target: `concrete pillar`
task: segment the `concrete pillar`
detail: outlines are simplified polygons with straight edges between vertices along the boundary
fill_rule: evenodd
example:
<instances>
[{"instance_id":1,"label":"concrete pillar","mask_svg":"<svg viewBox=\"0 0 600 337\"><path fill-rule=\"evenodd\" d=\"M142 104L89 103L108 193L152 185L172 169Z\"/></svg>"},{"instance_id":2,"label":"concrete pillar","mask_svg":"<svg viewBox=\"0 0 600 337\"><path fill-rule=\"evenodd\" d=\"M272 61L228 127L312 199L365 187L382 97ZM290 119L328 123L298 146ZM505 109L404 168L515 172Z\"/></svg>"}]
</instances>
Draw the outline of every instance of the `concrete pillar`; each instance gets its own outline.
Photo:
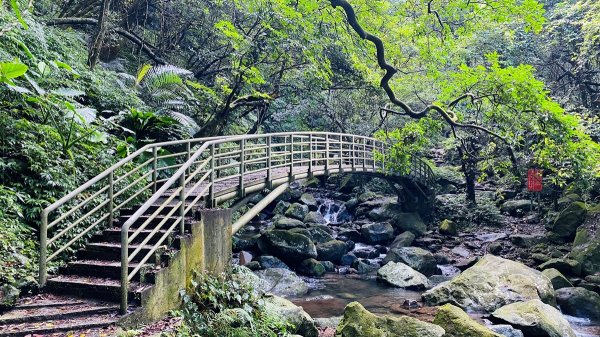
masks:
<instances>
[{"instance_id":1,"label":"concrete pillar","mask_svg":"<svg viewBox=\"0 0 600 337\"><path fill-rule=\"evenodd\" d=\"M232 211L229 209L208 209L206 210L201 210L201 221L203 225L204 243L204 269L211 273L217 274L225 271L229 264L232 251Z\"/></svg>"}]
</instances>

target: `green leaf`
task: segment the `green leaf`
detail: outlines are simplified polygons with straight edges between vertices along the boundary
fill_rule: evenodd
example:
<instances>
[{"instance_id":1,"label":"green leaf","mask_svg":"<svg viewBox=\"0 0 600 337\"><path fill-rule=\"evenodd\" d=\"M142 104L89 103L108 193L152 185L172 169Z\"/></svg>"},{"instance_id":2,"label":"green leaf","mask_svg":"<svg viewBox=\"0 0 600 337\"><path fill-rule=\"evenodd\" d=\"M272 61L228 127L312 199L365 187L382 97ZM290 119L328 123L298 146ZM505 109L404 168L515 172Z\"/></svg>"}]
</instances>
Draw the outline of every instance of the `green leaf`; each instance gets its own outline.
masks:
<instances>
[{"instance_id":1,"label":"green leaf","mask_svg":"<svg viewBox=\"0 0 600 337\"><path fill-rule=\"evenodd\" d=\"M11 62L2 62L0 65L0 77L10 80L16 78L20 77L26 73L28 69L27 65L21 63Z\"/></svg>"},{"instance_id":2,"label":"green leaf","mask_svg":"<svg viewBox=\"0 0 600 337\"><path fill-rule=\"evenodd\" d=\"M28 29L29 28L27 24L24 20L21 14L21 12L18 6L17 0L10 0L10 4L19 22L20 22L24 29Z\"/></svg>"},{"instance_id":3,"label":"green leaf","mask_svg":"<svg viewBox=\"0 0 600 337\"><path fill-rule=\"evenodd\" d=\"M136 86L139 85L144 78L148 72L152 67L152 65L148 64L144 64L138 73L136 79L136 83L135 81Z\"/></svg>"}]
</instances>

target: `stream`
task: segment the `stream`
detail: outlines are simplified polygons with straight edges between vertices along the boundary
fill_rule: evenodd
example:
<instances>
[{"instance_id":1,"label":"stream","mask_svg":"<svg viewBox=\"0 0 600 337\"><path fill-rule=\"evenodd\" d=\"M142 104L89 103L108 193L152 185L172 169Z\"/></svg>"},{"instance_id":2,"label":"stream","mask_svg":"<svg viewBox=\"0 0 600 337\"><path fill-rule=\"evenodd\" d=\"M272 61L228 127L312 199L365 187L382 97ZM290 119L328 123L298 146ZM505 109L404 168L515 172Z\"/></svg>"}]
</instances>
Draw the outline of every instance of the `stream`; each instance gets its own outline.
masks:
<instances>
[{"instance_id":1,"label":"stream","mask_svg":"<svg viewBox=\"0 0 600 337\"><path fill-rule=\"evenodd\" d=\"M423 291L410 290L388 286L376 281L376 272L360 275L347 272L349 267L337 266L337 273L328 273L320 278L300 276L309 286L309 292L303 296L295 298L289 298L293 303L302 307L312 318L330 318L342 316L346 305L354 301L360 302L366 309L375 314L396 315L406 314L408 309L422 308L421 295ZM345 222L352 221L352 215L346 209L343 202L320 195L316 198L319 204L318 210L323 216L327 223L335 232L338 225ZM592 322L588 319L573 317L565 315L578 337L600 337L600 322ZM452 265L437 265L443 275L435 275L429 278L430 284L435 285L441 282L449 280L460 273L459 269ZM247 225L238 235L242 237L249 237L272 225L269 219ZM359 255L361 251L372 250L376 247L357 242L353 251ZM377 256L369 256L369 264L378 266L385 254ZM428 308L424 307L416 313L411 312L412 316L428 315ZM485 324L485 319L480 315L470 314L473 318ZM429 319L434 318L430 310Z\"/></svg>"}]
</instances>

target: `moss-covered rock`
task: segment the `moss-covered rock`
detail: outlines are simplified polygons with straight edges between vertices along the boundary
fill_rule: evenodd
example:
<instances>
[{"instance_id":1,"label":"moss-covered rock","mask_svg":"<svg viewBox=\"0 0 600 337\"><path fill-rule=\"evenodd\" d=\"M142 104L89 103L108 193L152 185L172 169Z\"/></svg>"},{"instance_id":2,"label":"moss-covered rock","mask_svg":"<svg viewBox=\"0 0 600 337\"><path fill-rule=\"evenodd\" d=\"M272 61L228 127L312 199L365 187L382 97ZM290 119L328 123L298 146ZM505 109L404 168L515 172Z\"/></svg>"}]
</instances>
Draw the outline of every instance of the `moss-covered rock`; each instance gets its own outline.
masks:
<instances>
[{"instance_id":1,"label":"moss-covered rock","mask_svg":"<svg viewBox=\"0 0 600 337\"><path fill-rule=\"evenodd\" d=\"M594 292L581 287L574 287L566 288L567 287L560 289L556 292L557 302L563 312L563 313L574 316L588 318L594 320L600 320L600 295Z\"/></svg>"},{"instance_id":2,"label":"moss-covered rock","mask_svg":"<svg viewBox=\"0 0 600 337\"><path fill-rule=\"evenodd\" d=\"M368 243L373 244L382 243L390 241L394 238L394 229L389 223L385 222L379 223L374 223L363 225L361 228L361 235L364 241Z\"/></svg>"},{"instance_id":3,"label":"moss-covered rock","mask_svg":"<svg viewBox=\"0 0 600 337\"><path fill-rule=\"evenodd\" d=\"M390 249L405 247L410 247L413 242L415 238L415 236L412 232L408 231L405 231L397 236L389 246Z\"/></svg>"},{"instance_id":4,"label":"moss-covered rock","mask_svg":"<svg viewBox=\"0 0 600 337\"><path fill-rule=\"evenodd\" d=\"M444 329L436 325L420 321L414 318L403 316L398 318L387 316L377 316L369 312L359 302L352 302L346 306L343 318L337 327L335 336L340 337L441 337L445 334Z\"/></svg>"},{"instance_id":5,"label":"moss-covered rock","mask_svg":"<svg viewBox=\"0 0 600 337\"><path fill-rule=\"evenodd\" d=\"M554 233L560 237L571 239L573 239L579 226L583 224L586 218L587 210L586 204L582 202L574 202L558 214L554 221L546 226L546 229Z\"/></svg>"},{"instance_id":6,"label":"moss-covered rock","mask_svg":"<svg viewBox=\"0 0 600 337\"><path fill-rule=\"evenodd\" d=\"M590 275L600 272L600 206L597 206L598 210L591 208L584 226L580 227L577 231L572 250L569 256L580 263L582 272L585 275Z\"/></svg>"},{"instance_id":7,"label":"moss-covered rock","mask_svg":"<svg viewBox=\"0 0 600 337\"><path fill-rule=\"evenodd\" d=\"M550 268L542 271L542 274L548 278L551 282L553 286L554 289L557 290L563 288L570 287L574 286L571 283L561 272L554 268Z\"/></svg>"},{"instance_id":8,"label":"moss-covered rock","mask_svg":"<svg viewBox=\"0 0 600 337\"><path fill-rule=\"evenodd\" d=\"M555 299L554 290L549 279L536 270L517 262L490 255L486 255L474 265L450 281L441 284L429 290L423 294L423 299L430 305L439 305L449 303L456 305L466 310L486 312L491 312L507 304L534 299L540 299L555 306Z\"/></svg>"},{"instance_id":9,"label":"moss-covered rock","mask_svg":"<svg viewBox=\"0 0 600 337\"><path fill-rule=\"evenodd\" d=\"M265 253L273 255L288 263L297 264L308 258L316 258L317 254L316 247L311 239L304 235L284 230L272 230L264 233L259 240L259 248Z\"/></svg>"},{"instance_id":10,"label":"moss-covered rock","mask_svg":"<svg viewBox=\"0 0 600 337\"><path fill-rule=\"evenodd\" d=\"M546 304L539 300L529 300L531 301L514 303L501 307L492 313L493 319L508 323L516 327L524 332L525 336L548 337L576 337L575 333L561 313L554 307Z\"/></svg>"},{"instance_id":11,"label":"moss-covered rock","mask_svg":"<svg viewBox=\"0 0 600 337\"><path fill-rule=\"evenodd\" d=\"M501 337L501 335L497 334L474 320L460 308L450 304L446 304L438 308L435 318L433 323L442 327L446 332L445 337Z\"/></svg>"},{"instance_id":12,"label":"moss-covered rock","mask_svg":"<svg viewBox=\"0 0 600 337\"><path fill-rule=\"evenodd\" d=\"M453 236L457 234L458 230L457 231L457 226L455 222L447 219L445 219L440 222L439 226L439 230L440 234Z\"/></svg>"},{"instance_id":13,"label":"moss-covered rock","mask_svg":"<svg viewBox=\"0 0 600 337\"><path fill-rule=\"evenodd\" d=\"M287 299L277 296L267 296L264 298L265 310L266 314L272 317L277 317L295 327L291 332L306 337L318 337L318 331L311 316L305 312L302 308L295 305Z\"/></svg>"},{"instance_id":14,"label":"moss-covered rock","mask_svg":"<svg viewBox=\"0 0 600 337\"><path fill-rule=\"evenodd\" d=\"M539 265L537 269L543 270L552 268L557 270L564 274L569 275L579 275L581 271L580 263L576 260L570 259L557 258L553 258Z\"/></svg>"},{"instance_id":15,"label":"moss-covered rock","mask_svg":"<svg viewBox=\"0 0 600 337\"><path fill-rule=\"evenodd\" d=\"M307 259L303 261L302 262L298 267L298 272L304 275L318 277L320 277L324 275L326 271L325 266L318 261L314 259L310 258L312 259Z\"/></svg>"},{"instance_id":16,"label":"moss-covered rock","mask_svg":"<svg viewBox=\"0 0 600 337\"><path fill-rule=\"evenodd\" d=\"M426 276L430 276L438 273L437 263L433 254L426 250L416 247L402 247L400 248L390 249L383 261L385 263L390 262L401 262L407 265Z\"/></svg>"},{"instance_id":17,"label":"moss-covered rock","mask_svg":"<svg viewBox=\"0 0 600 337\"><path fill-rule=\"evenodd\" d=\"M287 217L293 218L302 221L309 211L309 207L306 205L301 204L297 203L292 203L289 207L284 214Z\"/></svg>"},{"instance_id":18,"label":"moss-covered rock","mask_svg":"<svg viewBox=\"0 0 600 337\"><path fill-rule=\"evenodd\" d=\"M317 201L315 197L312 194L308 193L303 193L300 197L300 202L303 204L308 206L310 208L308 209L316 210L317 208Z\"/></svg>"},{"instance_id":19,"label":"moss-covered rock","mask_svg":"<svg viewBox=\"0 0 600 337\"><path fill-rule=\"evenodd\" d=\"M316 211L311 211L304 217L303 222L309 224L325 224L326 222L322 214Z\"/></svg>"},{"instance_id":20,"label":"moss-covered rock","mask_svg":"<svg viewBox=\"0 0 600 337\"><path fill-rule=\"evenodd\" d=\"M331 230L328 227L324 226L311 225L310 227L306 228L295 228L290 230L290 232L303 235L311 239L315 243L323 243L328 242L335 239L331 234Z\"/></svg>"},{"instance_id":21,"label":"moss-covered rock","mask_svg":"<svg viewBox=\"0 0 600 337\"><path fill-rule=\"evenodd\" d=\"M530 200L509 200L505 202L504 202L500 208L501 211L512 215L516 215L520 210L522 212L527 211L531 208L532 204ZM536 203L533 206L537 207Z\"/></svg>"},{"instance_id":22,"label":"moss-covered rock","mask_svg":"<svg viewBox=\"0 0 600 337\"><path fill-rule=\"evenodd\" d=\"M277 229L284 229L301 228L305 228L306 226L303 222L299 220L286 217L279 217L275 222L274 220L274 224Z\"/></svg>"},{"instance_id":23,"label":"moss-covered rock","mask_svg":"<svg viewBox=\"0 0 600 337\"><path fill-rule=\"evenodd\" d=\"M343 255L347 252L347 247L345 242L337 240L332 240L325 243L317 244L317 248L318 258L321 261L330 261L336 264L339 264Z\"/></svg>"},{"instance_id":24,"label":"moss-covered rock","mask_svg":"<svg viewBox=\"0 0 600 337\"><path fill-rule=\"evenodd\" d=\"M261 291L271 293L282 296L302 296L308 292L308 285L291 270L282 268L272 268L254 272L260 281L254 283L254 288Z\"/></svg>"}]
</instances>

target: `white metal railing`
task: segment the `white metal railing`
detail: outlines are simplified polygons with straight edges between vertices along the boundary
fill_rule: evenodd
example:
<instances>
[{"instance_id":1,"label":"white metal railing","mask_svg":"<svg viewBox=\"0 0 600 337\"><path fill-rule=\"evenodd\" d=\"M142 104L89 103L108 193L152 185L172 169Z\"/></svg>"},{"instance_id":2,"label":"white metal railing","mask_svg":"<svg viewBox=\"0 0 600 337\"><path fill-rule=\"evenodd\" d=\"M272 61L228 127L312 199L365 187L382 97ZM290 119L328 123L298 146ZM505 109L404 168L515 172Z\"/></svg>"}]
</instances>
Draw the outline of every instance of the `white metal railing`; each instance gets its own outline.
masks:
<instances>
[{"instance_id":1,"label":"white metal railing","mask_svg":"<svg viewBox=\"0 0 600 337\"><path fill-rule=\"evenodd\" d=\"M135 198L145 191L152 190L152 195L121 225L121 311L126 312L129 283L152 257L172 234L185 232L185 220L202 201L206 207L216 207L218 202L244 196L250 192L277 185L302 177L342 172L385 172L384 162L375 153L385 154L388 147L386 143L369 137L346 134L319 132L295 132L196 139L148 145L129 156L43 211L40 241L40 286L45 285L47 263L90 231L98 228L101 222L112 225L114 214L125 207L133 207ZM105 199L49 239L47 235L48 231L82 208L82 203L97 197ZM94 221L65 245L47 256L48 246L94 215ZM412 165L410 176L428 185L433 177L432 169L419 159L414 159ZM89 196L48 223L49 215L60 207L67 204L87 191L94 191ZM159 221L142 241L130 253L130 244L154 221ZM160 168L156 161L167 158L184 158L177 164ZM140 176L122 188L115 190L118 183L140 171ZM162 156L158 154L158 148L177 146L181 148ZM166 169L177 170L166 179L159 179L159 172ZM141 155L149 150L154 154L150 159L140 160ZM136 260L136 267L129 271L129 264ZM125 200L116 202L117 197L127 194Z\"/></svg>"}]
</instances>

